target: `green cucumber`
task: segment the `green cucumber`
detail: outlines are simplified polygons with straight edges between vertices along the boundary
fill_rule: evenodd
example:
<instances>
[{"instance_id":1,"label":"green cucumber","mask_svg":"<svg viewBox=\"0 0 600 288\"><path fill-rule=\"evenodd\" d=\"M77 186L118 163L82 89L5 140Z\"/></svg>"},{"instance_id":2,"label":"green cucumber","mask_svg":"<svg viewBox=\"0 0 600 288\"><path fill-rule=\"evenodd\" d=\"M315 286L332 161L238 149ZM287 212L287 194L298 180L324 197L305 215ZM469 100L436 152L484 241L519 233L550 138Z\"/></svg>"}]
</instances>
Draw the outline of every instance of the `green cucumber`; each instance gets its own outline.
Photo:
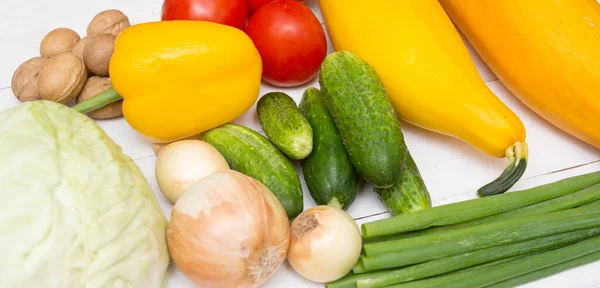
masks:
<instances>
[{"instance_id":1,"label":"green cucumber","mask_svg":"<svg viewBox=\"0 0 600 288\"><path fill-rule=\"evenodd\" d=\"M221 126L205 132L202 135L202 139L216 148L226 160L232 169L254 178L262 183L270 189L281 202L287 213L290 218L294 218L302 212L303 208L303 199L302 190L299 177L293 164L267 138L252 129L236 124L225 124Z\"/></svg>"},{"instance_id":2,"label":"green cucumber","mask_svg":"<svg viewBox=\"0 0 600 288\"><path fill-rule=\"evenodd\" d=\"M300 111L310 124L313 130L313 152L301 162L305 181L312 197L318 205L333 205L346 210L356 198L358 191L358 185L360 178L354 169L334 123L324 103L323 94L316 88L308 88L304 93L299 106Z\"/></svg>"},{"instance_id":3,"label":"green cucumber","mask_svg":"<svg viewBox=\"0 0 600 288\"><path fill-rule=\"evenodd\" d=\"M429 208L432 206L430 196L416 164L407 148L405 151L406 156L405 167L403 171L400 175L395 185L388 188L379 188L375 187L374 190L377 194L379 199L385 204L392 215L397 215L409 213Z\"/></svg>"},{"instance_id":4,"label":"green cucumber","mask_svg":"<svg viewBox=\"0 0 600 288\"><path fill-rule=\"evenodd\" d=\"M403 136L398 118L381 81L375 70L364 61L352 53L345 51L338 51L327 56L321 66L319 82L324 96L326 106L331 115L343 141L353 165L357 171L364 179L378 187L391 187L395 182L404 168L405 153Z\"/></svg>"},{"instance_id":5,"label":"green cucumber","mask_svg":"<svg viewBox=\"0 0 600 288\"><path fill-rule=\"evenodd\" d=\"M261 97L257 104L257 112L260 123L265 133L274 145L290 158L298 160L306 158L311 152L313 148L313 132L309 123L301 114L298 109L294 100L286 94L281 92L270 92Z\"/></svg>"}]
</instances>

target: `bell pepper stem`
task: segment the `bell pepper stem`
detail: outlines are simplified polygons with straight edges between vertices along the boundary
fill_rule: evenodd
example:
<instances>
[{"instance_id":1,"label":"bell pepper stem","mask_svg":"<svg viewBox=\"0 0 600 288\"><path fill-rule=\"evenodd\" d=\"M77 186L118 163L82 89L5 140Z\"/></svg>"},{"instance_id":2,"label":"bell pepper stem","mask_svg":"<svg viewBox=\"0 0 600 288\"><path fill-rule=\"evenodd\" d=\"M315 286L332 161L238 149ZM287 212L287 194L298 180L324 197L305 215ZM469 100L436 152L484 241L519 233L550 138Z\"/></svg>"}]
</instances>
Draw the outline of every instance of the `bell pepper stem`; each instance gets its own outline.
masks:
<instances>
[{"instance_id":1,"label":"bell pepper stem","mask_svg":"<svg viewBox=\"0 0 600 288\"><path fill-rule=\"evenodd\" d=\"M83 114L86 114L95 110L97 110L112 103L116 102L123 99L123 97L117 93L117 91L113 88L108 89L96 95L73 106L72 109L73 109Z\"/></svg>"},{"instance_id":2,"label":"bell pepper stem","mask_svg":"<svg viewBox=\"0 0 600 288\"><path fill-rule=\"evenodd\" d=\"M478 190L478 196L483 197L504 193L512 187L522 176L526 169L528 158L528 145L524 142L516 142L514 145L506 149L506 157L509 161L508 165L502 174L492 182L484 186Z\"/></svg>"}]
</instances>

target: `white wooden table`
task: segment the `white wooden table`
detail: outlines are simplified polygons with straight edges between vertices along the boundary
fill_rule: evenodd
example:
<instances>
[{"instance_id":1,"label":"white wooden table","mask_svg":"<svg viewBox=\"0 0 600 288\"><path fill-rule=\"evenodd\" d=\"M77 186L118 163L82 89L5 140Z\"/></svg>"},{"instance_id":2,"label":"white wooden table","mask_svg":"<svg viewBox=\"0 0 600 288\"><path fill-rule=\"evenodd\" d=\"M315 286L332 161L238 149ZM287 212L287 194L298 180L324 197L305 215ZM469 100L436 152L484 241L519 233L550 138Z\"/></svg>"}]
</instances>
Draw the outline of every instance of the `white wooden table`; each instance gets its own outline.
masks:
<instances>
[{"instance_id":1,"label":"white wooden table","mask_svg":"<svg viewBox=\"0 0 600 288\"><path fill-rule=\"evenodd\" d=\"M128 15L132 24L160 20L162 0L31 0L9 1L2 1L0 16L0 111L19 104L10 88L12 74L20 63L39 54L39 43L45 34L54 28L68 27L84 35L88 23L95 14L106 9L118 9ZM434 206L474 198L476 189L499 175L506 164L506 160L492 158L461 141L426 131L403 122L403 131L409 148L416 161L432 197ZM512 190L517 190L555 181L567 177L600 170L600 151L579 141L547 123L518 101L497 79L473 52L475 62L483 78L492 91L518 115L526 125L530 156L529 166L522 179ZM124 152L135 160L151 184L165 214L169 217L171 205L160 193L154 174L155 157L150 145L128 125L123 118L98 122L112 139L123 148ZM526 285L528 287L600 287L600 262L578 268ZM363 189L348 212L359 224L387 217L386 209L377 199L369 185ZM300 278L286 262L277 273L264 287L324 287L319 284L312 283ZM261 88L261 95L271 91L283 91L299 101L305 88L319 85L314 81L304 86L294 89L279 89L265 85ZM168 287L194 287L175 267L170 267ZM260 130L255 110L251 109L235 122ZM316 0L309 0L306 4L321 18ZM311 207L315 205L304 185L305 197L305 207Z\"/></svg>"}]
</instances>

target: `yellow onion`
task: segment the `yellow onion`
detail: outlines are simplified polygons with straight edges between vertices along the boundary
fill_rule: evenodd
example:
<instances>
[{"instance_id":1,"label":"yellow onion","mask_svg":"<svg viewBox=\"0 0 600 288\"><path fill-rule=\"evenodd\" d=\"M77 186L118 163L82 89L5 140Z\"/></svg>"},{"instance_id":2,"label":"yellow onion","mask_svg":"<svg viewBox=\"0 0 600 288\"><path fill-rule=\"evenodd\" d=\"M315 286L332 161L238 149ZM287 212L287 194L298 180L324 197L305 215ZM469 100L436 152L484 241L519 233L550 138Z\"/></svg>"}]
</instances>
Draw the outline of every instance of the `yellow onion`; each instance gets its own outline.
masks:
<instances>
[{"instance_id":1,"label":"yellow onion","mask_svg":"<svg viewBox=\"0 0 600 288\"><path fill-rule=\"evenodd\" d=\"M289 221L283 206L270 190L257 180L232 170L228 170L215 173L201 179L182 194L173 208L167 230L167 240L169 251L176 265L190 280L200 287L225 288L232 287L258 287L272 276L286 257L289 241Z\"/></svg>"},{"instance_id":2,"label":"yellow onion","mask_svg":"<svg viewBox=\"0 0 600 288\"><path fill-rule=\"evenodd\" d=\"M291 229L290 246L287 259L295 271L308 280L321 283L333 281L341 278L350 272L360 257L362 242L360 231L355 221L344 211L335 207L321 205L307 210L302 213L292 222Z\"/></svg>"},{"instance_id":3,"label":"yellow onion","mask_svg":"<svg viewBox=\"0 0 600 288\"><path fill-rule=\"evenodd\" d=\"M218 150L206 142L199 140L183 140L170 143L162 148L158 154L155 169L155 174L161 191L166 198L175 203L182 193L188 188L202 178L218 171L229 170L230 168L228 164Z\"/></svg>"}]
</instances>

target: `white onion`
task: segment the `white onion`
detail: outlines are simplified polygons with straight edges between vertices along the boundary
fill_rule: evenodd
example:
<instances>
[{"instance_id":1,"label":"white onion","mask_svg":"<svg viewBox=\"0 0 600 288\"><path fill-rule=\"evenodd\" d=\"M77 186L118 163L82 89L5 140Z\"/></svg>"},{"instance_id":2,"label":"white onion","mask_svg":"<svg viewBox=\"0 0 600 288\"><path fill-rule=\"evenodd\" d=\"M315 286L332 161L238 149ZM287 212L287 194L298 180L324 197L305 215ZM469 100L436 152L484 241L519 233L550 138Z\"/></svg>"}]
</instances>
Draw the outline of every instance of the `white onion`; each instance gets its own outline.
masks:
<instances>
[{"instance_id":1,"label":"white onion","mask_svg":"<svg viewBox=\"0 0 600 288\"><path fill-rule=\"evenodd\" d=\"M323 283L338 280L350 272L360 257L362 241L359 229L355 221L345 212L338 208L320 205L307 210L300 214L293 222L291 226L290 248L288 254L288 260L295 271L305 278L315 282Z\"/></svg>"},{"instance_id":2,"label":"white onion","mask_svg":"<svg viewBox=\"0 0 600 288\"><path fill-rule=\"evenodd\" d=\"M185 190L204 177L216 172L230 169L227 162L219 152L212 146L204 141L196 140L184 140L170 143L162 148L158 153L155 170L157 181L164 196L174 203Z\"/></svg>"},{"instance_id":3,"label":"white onion","mask_svg":"<svg viewBox=\"0 0 600 288\"><path fill-rule=\"evenodd\" d=\"M197 134L192 136L174 141L166 142L156 142L148 141L151 143L153 151L154 151L155 155L158 155L161 150L166 146L171 143L178 142L176 141L193 140L202 140L201 134Z\"/></svg>"},{"instance_id":4,"label":"white onion","mask_svg":"<svg viewBox=\"0 0 600 288\"><path fill-rule=\"evenodd\" d=\"M288 217L282 205L270 190L258 181L233 170L214 173L202 179L185 191L174 206L167 230L167 240L169 251L175 263L182 272L199 287L227 288L232 287L258 287L272 276L284 260L287 252L290 234Z\"/></svg>"}]
</instances>

